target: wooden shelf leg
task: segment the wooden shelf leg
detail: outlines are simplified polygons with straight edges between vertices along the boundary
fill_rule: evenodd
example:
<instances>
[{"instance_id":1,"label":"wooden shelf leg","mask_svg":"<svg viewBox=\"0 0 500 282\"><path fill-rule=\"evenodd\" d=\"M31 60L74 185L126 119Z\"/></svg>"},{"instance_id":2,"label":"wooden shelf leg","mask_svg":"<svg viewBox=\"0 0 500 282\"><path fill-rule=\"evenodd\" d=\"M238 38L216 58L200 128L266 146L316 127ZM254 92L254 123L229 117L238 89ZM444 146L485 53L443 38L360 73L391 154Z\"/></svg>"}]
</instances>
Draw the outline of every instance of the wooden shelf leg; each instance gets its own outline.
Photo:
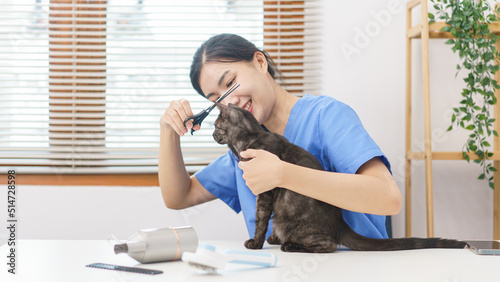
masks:
<instances>
[{"instance_id":1,"label":"wooden shelf leg","mask_svg":"<svg viewBox=\"0 0 500 282\"><path fill-rule=\"evenodd\" d=\"M425 171L427 214L427 237L434 237L434 227L433 204L432 168L431 123L430 94L429 62L429 31L428 16L427 1L423 0L421 3L421 19L422 31L421 35L422 49L423 94L424 102L424 118L425 152Z\"/></svg>"},{"instance_id":2,"label":"wooden shelf leg","mask_svg":"<svg viewBox=\"0 0 500 282\"><path fill-rule=\"evenodd\" d=\"M411 185L412 181L411 174L411 159L409 155L412 149L412 140L411 131L412 126L411 115L411 104L412 96L411 92L412 62L412 50L411 46L412 42L410 38L407 33L406 44L406 143L405 148L406 152L405 173L405 214L406 218L405 222L406 228L406 237L411 237L411 224L412 226L411 217L411 202L412 198L411 191ZM408 31L411 27L412 18L411 17L412 8L406 8L406 30Z\"/></svg>"}]
</instances>

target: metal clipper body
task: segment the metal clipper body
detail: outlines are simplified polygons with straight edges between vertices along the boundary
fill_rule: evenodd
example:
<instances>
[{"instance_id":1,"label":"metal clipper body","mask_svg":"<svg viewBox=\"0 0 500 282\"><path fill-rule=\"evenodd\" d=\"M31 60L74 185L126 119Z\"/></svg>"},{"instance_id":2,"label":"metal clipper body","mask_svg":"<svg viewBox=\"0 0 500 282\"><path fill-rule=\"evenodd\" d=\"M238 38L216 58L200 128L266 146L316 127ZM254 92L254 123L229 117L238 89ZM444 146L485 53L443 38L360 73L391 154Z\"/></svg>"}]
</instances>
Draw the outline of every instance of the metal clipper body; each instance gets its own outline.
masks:
<instances>
[{"instance_id":1,"label":"metal clipper body","mask_svg":"<svg viewBox=\"0 0 500 282\"><path fill-rule=\"evenodd\" d=\"M129 256L142 263L146 263L179 260L184 252L195 252L198 246L198 238L195 231L192 227L186 226L188 227L178 227L151 229L137 231L126 243L114 245L114 250L116 254L121 253L127 253Z\"/></svg>"}]
</instances>

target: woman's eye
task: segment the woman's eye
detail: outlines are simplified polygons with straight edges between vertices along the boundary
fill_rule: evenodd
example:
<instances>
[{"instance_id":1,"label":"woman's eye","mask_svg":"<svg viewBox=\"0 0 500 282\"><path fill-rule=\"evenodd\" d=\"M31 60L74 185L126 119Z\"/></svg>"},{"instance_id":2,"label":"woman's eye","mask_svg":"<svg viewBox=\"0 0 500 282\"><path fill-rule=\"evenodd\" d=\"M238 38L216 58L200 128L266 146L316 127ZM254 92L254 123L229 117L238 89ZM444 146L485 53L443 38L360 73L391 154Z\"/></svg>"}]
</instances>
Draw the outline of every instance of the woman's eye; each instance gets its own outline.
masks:
<instances>
[{"instance_id":1,"label":"woman's eye","mask_svg":"<svg viewBox=\"0 0 500 282\"><path fill-rule=\"evenodd\" d=\"M234 83L235 79L234 77L233 79L232 79L228 82L227 87L229 87Z\"/></svg>"}]
</instances>

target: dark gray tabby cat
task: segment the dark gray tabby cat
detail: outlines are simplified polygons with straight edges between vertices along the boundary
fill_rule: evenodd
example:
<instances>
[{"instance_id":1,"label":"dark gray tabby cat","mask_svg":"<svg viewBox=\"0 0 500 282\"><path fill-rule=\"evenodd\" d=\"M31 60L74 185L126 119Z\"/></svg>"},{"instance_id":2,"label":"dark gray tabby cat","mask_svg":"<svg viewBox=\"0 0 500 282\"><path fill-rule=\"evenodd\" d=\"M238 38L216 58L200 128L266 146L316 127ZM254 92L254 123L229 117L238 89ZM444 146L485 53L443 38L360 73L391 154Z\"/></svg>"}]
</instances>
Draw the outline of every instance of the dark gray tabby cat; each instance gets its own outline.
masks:
<instances>
[{"instance_id":1,"label":"dark gray tabby cat","mask_svg":"<svg viewBox=\"0 0 500 282\"><path fill-rule=\"evenodd\" d=\"M244 246L250 249L261 249L264 243L268 224L273 212L273 233L268 239L269 244L281 244L281 250L289 252L335 252L339 243L354 250L365 251L377 251L400 250L427 248L465 248L466 242L436 238L427 238L375 239L365 237L358 234L349 227L343 219L341 209L335 206L302 195L286 189L278 187L267 192L260 194L257 198L255 232L254 238L246 241ZM239 153L249 148L256 149L263 149L276 155L283 161L319 170L324 169L313 155L301 148L289 142L283 136L265 131L251 113L231 104L229 106L219 105L220 114L215 123L214 140L220 144L227 144L234 154L239 157Z\"/></svg>"}]
</instances>

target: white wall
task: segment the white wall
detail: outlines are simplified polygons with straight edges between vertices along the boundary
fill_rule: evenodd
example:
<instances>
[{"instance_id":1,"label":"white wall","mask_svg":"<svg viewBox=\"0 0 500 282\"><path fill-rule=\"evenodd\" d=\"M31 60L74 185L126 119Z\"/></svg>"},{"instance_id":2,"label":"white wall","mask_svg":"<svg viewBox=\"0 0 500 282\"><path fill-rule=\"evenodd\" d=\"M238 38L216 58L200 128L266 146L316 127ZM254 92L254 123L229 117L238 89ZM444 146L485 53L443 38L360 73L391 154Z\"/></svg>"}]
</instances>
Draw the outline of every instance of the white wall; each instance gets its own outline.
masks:
<instances>
[{"instance_id":1,"label":"white wall","mask_svg":"<svg viewBox=\"0 0 500 282\"><path fill-rule=\"evenodd\" d=\"M405 25L404 1L324 1L324 53L322 70L323 94L332 96L348 104L356 110L368 131L389 158L395 178L404 194L405 94ZM106 239L111 233L124 240L137 230L145 228L190 225L194 226L201 239L225 239L244 240L248 237L241 214L237 215L219 200L197 207L182 211L172 211L164 207L158 187L132 187L26 186L21 183L18 187L19 230L18 238L57 239ZM485 182L475 180L480 171L477 167L461 161L434 161L435 235L456 238L492 238L492 192ZM460 150L464 134L459 132L445 133L449 124L449 109L457 102L462 80L454 78L457 58L441 40L433 40L430 47L433 132L433 139L436 150ZM426 236L425 221L424 167L422 161L414 162L413 203L413 236ZM423 121L421 96L415 95L413 115L414 121L414 150L421 149L423 142ZM413 43L414 53L414 94L422 93L419 59L420 42ZM395 236L404 236L404 209L393 220ZM5 239L6 231L4 227L0 231L0 240ZM5 209L1 207L0 218L5 217ZM1 187L0 194L6 195L5 187Z\"/></svg>"},{"instance_id":2,"label":"white wall","mask_svg":"<svg viewBox=\"0 0 500 282\"><path fill-rule=\"evenodd\" d=\"M165 207L158 187L125 187L83 186L42 186L24 185L17 185L17 196L18 238L23 239L107 239L111 234L120 239L126 239L136 231L142 229L190 225L194 227L200 239L206 240L215 239L223 239L244 240L248 239L248 234L241 214L237 214L219 200L214 201L195 207L183 210L170 210ZM0 233L0 241L5 240L6 228L1 228ZM6 189L2 189L0 194L6 194ZM3 211L0 216L6 216Z\"/></svg>"}]
</instances>

